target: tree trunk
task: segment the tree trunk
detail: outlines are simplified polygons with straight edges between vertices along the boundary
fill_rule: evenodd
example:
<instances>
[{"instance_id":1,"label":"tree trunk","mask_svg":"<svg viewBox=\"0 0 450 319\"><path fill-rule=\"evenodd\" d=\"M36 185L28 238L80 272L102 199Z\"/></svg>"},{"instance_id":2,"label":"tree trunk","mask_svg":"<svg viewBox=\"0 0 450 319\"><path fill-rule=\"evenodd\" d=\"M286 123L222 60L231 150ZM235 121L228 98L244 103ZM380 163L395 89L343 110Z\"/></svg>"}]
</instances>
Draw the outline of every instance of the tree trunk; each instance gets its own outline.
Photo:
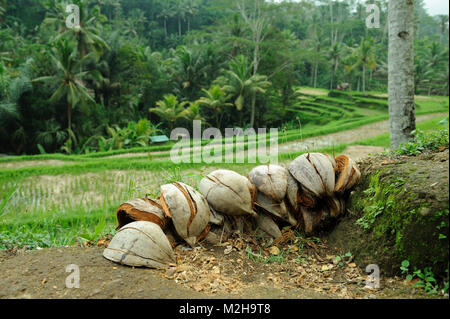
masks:
<instances>
[{"instance_id":1,"label":"tree trunk","mask_svg":"<svg viewBox=\"0 0 450 319\"><path fill-rule=\"evenodd\" d=\"M365 64L363 64L362 79L362 89L364 95L365 93L365 82L366 72L366 68Z\"/></svg>"},{"instance_id":2,"label":"tree trunk","mask_svg":"<svg viewBox=\"0 0 450 319\"><path fill-rule=\"evenodd\" d=\"M164 22L164 27L165 33L165 37L166 39L168 34L167 29L167 20L165 17Z\"/></svg>"},{"instance_id":3,"label":"tree trunk","mask_svg":"<svg viewBox=\"0 0 450 319\"><path fill-rule=\"evenodd\" d=\"M68 101L67 106L67 113L68 125L68 129L72 130L71 129L71 115L72 107L70 103Z\"/></svg>"},{"instance_id":4,"label":"tree trunk","mask_svg":"<svg viewBox=\"0 0 450 319\"><path fill-rule=\"evenodd\" d=\"M254 125L255 113L256 96L256 92L254 92L252 93L251 102L251 115L250 128L253 128Z\"/></svg>"},{"instance_id":5,"label":"tree trunk","mask_svg":"<svg viewBox=\"0 0 450 319\"><path fill-rule=\"evenodd\" d=\"M314 73L314 86L312 87L316 88L317 86L317 79L318 67L318 63L319 65L318 60L315 64Z\"/></svg>"},{"instance_id":6,"label":"tree trunk","mask_svg":"<svg viewBox=\"0 0 450 319\"><path fill-rule=\"evenodd\" d=\"M413 137L412 132L415 128L414 84L414 53L413 49L414 31L414 5L412 0L390 0L388 11L389 35L388 66L388 99L389 109L390 131L391 149L397 149L399 145L408 141Z\"/></svg>"},{"instance_id":7,"label":"tree trunk","mask_svg":"<svg viewBox=\"0 0 450 319\"><path fill-rule=\"evenodd\" d=\"M179 15L178 20L179 37L180 35L181 37L181 18Z\"/></svg>"}]
</instances>

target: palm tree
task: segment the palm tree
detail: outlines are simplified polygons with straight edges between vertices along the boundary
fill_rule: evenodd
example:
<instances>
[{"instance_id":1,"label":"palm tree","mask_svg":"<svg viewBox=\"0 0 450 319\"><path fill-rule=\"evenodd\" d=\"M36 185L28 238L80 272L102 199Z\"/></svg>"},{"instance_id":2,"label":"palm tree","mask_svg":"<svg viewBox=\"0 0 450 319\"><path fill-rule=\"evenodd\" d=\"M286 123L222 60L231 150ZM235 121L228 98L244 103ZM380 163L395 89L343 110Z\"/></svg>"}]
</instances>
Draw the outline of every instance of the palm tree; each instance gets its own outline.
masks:
<instances>
[{"instance_id":1,"label":"palm tree","mask_svg":"<svg viewBox=\"0 0 450 319\"><path fill-rule=\"evenodd\" d=\"M265 93L265 89L272 84L267 80L267 76L256 74L252 76L252 64L250 64L245 56L239 55L229 63L229 69L223 71L223 75L216 79L216 83L221 86L223 90L236 98L234 103L238 111L242 111L244 104L245 96L252 94ZM255 110L252 106L250 122L252 128L254 122L255 114Z\"/></svg>"},{"instance_id":2,"label":"palm tree","mask_svg":"<svg viewBox=\"0 0 450 319\"><path fill-rule=\"evenodd\" d=\"M185 19L186 15L186 9L185 4L183 0L176 0L176 1L173 6L172 9L175 15L177 16L178 20L178 26L179 36L183 35L182 34L181 23L181 21Z\"/></svg>"},{"instance_id":3,"label":"palm tree","mask_svg":"<svg viewBox=\"0 0 450 319\"><path fill-rule=\"evenodd\" d=\"M362 68L362 90L365 95L366 83L366 68L368 67L373 70L376 66L375 57L372 44L374 42L371 38L367 38L362 40L360 46L357 48L355 53L357 57L357 61L353 67L356 68Z\"/></svg>"},{"instance_id":4,"label":"palm tree","mask_svg":"<svg viewBox=\"0 0 450 319\"><path fill-rule=\"evenodd\" d=\"M187 31L189 32L190 30L191 18L195 16L197 14L199 5L197 1L198 0L186 0L184 4L185 9L185 13L187 20Z\"/></svg>"},{"instance_id":5,"label":"palm tree","mask_svg":"<svg viewBox=\"0 0 450 319\"><path fill-rule=\"evenodd\" d=\"M177 86L175 90L177 95L182 95L190 99L195 99L199 91L207 76L207 72L206 67L209 66L205 63L204 52L198 49L195 50L182 46L176 49L174 53L173 63L171 72L173 73L173 78Z\"/></svg>"},{"instance_id":6,"label":"palm tree","mask_svg":"<svg viewBox=\"0 0 450 319\"><path fill-rule=\"evenodd\" d=\"M222 109L223 107L232 106L232 103L226 102L232 97L229 93L228 95L219 85L215 85L208 89L210 90L202 89L203 93L204 91L205 96L200 98L198 101L200 104L205 106L209 108L213 111L216 118L216 128L220 128L221 123L224 113Z\"/></svg>"},{"instance_id":7,"label":"palm tree","mask_svg":"<svg viewBox=\"0 0 450 319\"><path fill-rule=\"evenodd\" d=\"M164 25L165 38L167 38L168 34L167 25L167 21L171 16L172 18L172 6L169 1L164 1L162 4L162 8L161 8L159 13L157 16L157 18L159 18L163 19Z\"/></svg>"},{"instance_id":8,"label":"palm tree","mask_svg":"<svg viewBox=\"0 0 450 319\"><path fill-rule=\"evenodd\" d=\"M169 129L172 130L177 120L186 116L185 107L188 103L186 102L179 102L176 96L172 94L164 95L163 100L161 100L156 103L157 107L151 108L150 107L149 112L157 114L162 120L166 121L169 125Z\"/></svg>"},{"instance_id":9,"label":"palm tree","mask_svg":"<svg viewBox=\"0 0 450 319\"><path fill-rule=\"evenodd\" d=\"M180 113L180 117L181 117L191 122L195 120L206 121L204 117L201 115L200 108L200 103L199 101L195 101L193 102L189 102L189 106L183 111Z\"/></svg>"},{"instance_id":10,"label":"palm tree","mask_svg":"<svg viewBox=\"0 0 450 319\"><path fill-rule=\"evenodd\" d=\"M99 10L95 10L89 11L89 3L85 0L75 0L74 4L78 5L80 10L80 23L79 27L67 28L65 20L65 8L64 3L60 3L50 9L43 23L57 26L59 30L59 35L54 39L56 40L67 37L76 41L78 54L81 58L88 54L91 51L95 51L99 57L102 53L104 48L108 48L107 43L99 36L100 32L100 23L105 21L106 17L100 14Z\"/></svg>"},{"instance_id":11,"label":"palm tree","mask_svg":"<svg viewBox=\"0 0 450 319\"><path fill-rule=\"evenodd\" d=\"M71 116L73 108L79 105L86 105L90 102L95 103L95 102L85 85L84 79L91 76L100 80L100 74L97 70L89 71L81 71L81 65L86 61L92 58L92 54L79 58L76 51L75 52L67 39L60 39L54 46L51 51L50 56L56 67L56 74L52 76L45 76L34 79L33 82L39 82L58 83L59 85L49 100L52 103L56 103L64 99L66 103L67 113L68 129L71 130L72 123Z\"/></svg>"},{"instance_id":12,"label":"palm tree","mask_svg":"<svg viewBox=\"0 0 450 319\"><path fill-rule=\"evenodd\" d=\"M336 73L338 68L340 57L341 57L342 49L341 45L337 42L335 42L332 46L329 51L328 57L331 63L331 67L330 88L331 91L334 87L334 82Z\"/></svg>"}]
</instances>

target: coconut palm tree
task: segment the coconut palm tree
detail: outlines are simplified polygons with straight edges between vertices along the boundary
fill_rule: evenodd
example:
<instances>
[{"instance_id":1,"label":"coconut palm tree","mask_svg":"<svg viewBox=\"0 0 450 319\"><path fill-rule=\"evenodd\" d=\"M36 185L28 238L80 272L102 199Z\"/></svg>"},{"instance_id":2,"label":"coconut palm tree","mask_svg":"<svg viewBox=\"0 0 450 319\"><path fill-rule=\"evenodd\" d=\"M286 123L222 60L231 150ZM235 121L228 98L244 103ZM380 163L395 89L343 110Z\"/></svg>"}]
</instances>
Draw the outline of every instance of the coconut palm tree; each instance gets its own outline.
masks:
<instances>
[{"instance_id":1,"label":"coconut palm tree","mask_svg":"<svg viewBox=\"0 0 450 319\"><path fill-rule=\"evenodd\" d=\"M190 30L191 20L198 12L198 10L199 4L197 0L187 0L184 2L185 14L187 22L187 31L189 32Z\"/></svg>"},{"instance_id":2,"label":"coconut palm tree","mask_svg":"<svg viewBox=\"0 0 450 319\"><path fill-rule=\"evenodd\" d=\"M170 2L168 1L164 1L163 3L162 1L162 6L159 13L158 12L157 18L159 18L163 19L164 26L165 38L167 38L168 34L167 26L167 22L170 17L172 17L172 6Z\"/></svg>"},{"instance_id":3,"label":"coconut palm tree","mask_svg":"<svg viewBox=\"0 0 450 319\"><path fill-rule=\"evenodd\" d=\"M206 121L204 117L201 114L200 110L201 110L199 101L193 101L195 102L190 102L188 103L189 105L185 110L181 112L180 117L184 118L190 122L195 120Z\"/></svg>"},{"instance_id":4,"label":"coconut palm tree","mask_svg":"<svg viewBox=\"0 0 450 319\"><path fill-rule=\"evenodd\" d=\"M365 95L366 83L366 73L367 67L373 70L376 66L375 56L372 44L373 44L373 40L371 38L367 38L362 40L360 46L357 48L355 53L357 57L357 61L353 67L356 68L362 68L362 90Z\"/></svg>"},{"instance_id":5,"label":"coconut palm tree","mask_svg":"<svg viewBox=\"0 0 450 319\"><path fill-rule=\"evenodd\" d=\"M79 71L82 69L81 65L86 61L92 58L92 54L87 55L80 59L77 53L70 44L69 40L63 38L56 42L51 51L50 56L56 68L56 74L51 76L45 76L34 79L33 82L45 82L53 84L57 82L58 86L49 100L52 103L56 103L62 100L66 102L68 127L71 131L72 123L71 117L73 109L79 105L85 106L95 102L85 85L84 79L88 77L93 77L101 81L101 75L97 70L89 71Z\"/></svg>"},{"instance_id":6,"label":"coconut palm tree","mask_svg":"<svg viewBox=\"0 0 450 319\"><path fill-rule=\"evenodd\" d=\"M53 5L49 10L47 16L44 21L44 25L54 25L58 27L59 33L55 39L56 41L62 38L67 38L75 40L77 44L77 50L80 57L83 57L91 51L95 51L98 57L102 54L104 49L108 47L107 43L100 37L100 23L106 21L106 17L101 14L99 10L89 10L89 3L85 0L76 0L72 2L80 7L80 26L72 28L67 28L65 18L65 3L59 3Z\"/></svg>"},{"instance_id":7,"label":"coconut palm tree","mask_svg":"<svg viewBox=\"0 0 450 319\"><path fill-rule=\"evenodd\" d=\"M339 63L341 56L342 52L342 48L340 44L337 42L335 42L330 49L328 53L328 57L331 63L331 67L330 88L331 91L334 87L334 82Z\"/></svg>"},{"instance_id":8,"label":"coconut palm tree","mask_svg":"<svg viewBox=\"0 0 450 319\"><path fill-rule=\"evenodd\" d=\"M219 85L214 85L207 90L202 88L202 90L206 96L200 98L198 101L201 105L203 105L207 107L213 111L216 119L216 127L220 129L221 122L224 114L223 109L224 107L233 106L233 103L226 102L232 97L231 94L227 94Z\"/></svg>"},{"instance_id":9,"label":"coconut palm tree","mask_svg":"<svg viewBox=\"0 0 450 319\"><path fill-rule=\"evenodd\" d=\"M189 102L179 102L176 96L172 94L162 96L163 100L158 101L156 104L157 106L149 109L149 112L157 114L162 120L168 123L170 131L172 130L177 120L186 116L185 107Z\"/></svg>"},{"instance_id":10,"label":"coconut palm tree","mask_svg":"<svg viewBox=\"0 0 450 319\"><path fill-rule=\"evenodd\" d=\"M223 75L216 79L216 84L220 85L225 92L237 98L233 101L238 111L242 111L244 105L245 97L251 94L265 93L265 89L269 87L272 83L267 80L267 76L256 74L252 76L252 64L250 64L245 56L239 55L229 63L229 69L223 71ZM253 126L255 114L254 110L252 110L250 122Z\"/></svg>"}]
</instances>

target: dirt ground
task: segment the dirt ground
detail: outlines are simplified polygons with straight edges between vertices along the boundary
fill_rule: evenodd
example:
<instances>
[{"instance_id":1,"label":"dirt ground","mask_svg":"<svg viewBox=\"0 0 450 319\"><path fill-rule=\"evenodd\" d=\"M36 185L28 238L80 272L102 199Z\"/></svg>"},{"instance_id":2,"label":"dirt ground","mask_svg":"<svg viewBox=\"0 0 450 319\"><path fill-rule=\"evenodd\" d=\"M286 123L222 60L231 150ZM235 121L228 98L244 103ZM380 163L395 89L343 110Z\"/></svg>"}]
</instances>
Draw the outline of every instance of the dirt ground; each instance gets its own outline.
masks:
<instances>
[{"instance_id":1,"label":"dirt ground","mask_svg":"<svg viewBox=\"0 0 450 319\"><path fill-rule=\"evenodd\" d=\"M166 269L134 268L113 263L102 256L103 247L74 247L56 248L28 251L0 251L0 298L128 298L137 299L141 298L202 299L216 298L297 299L360 298L364 299L387 298L429 298L404 280L396 278L381 278L380 289L365 289L367 275L352 262L352 258L347 258L341 266L336 261L336 257L324 243L311 240L304 240L304 246L301 251L295 249L295 241L289 240L280 245L280 255L284 255L284 261L279 264L275 262L265 263L249 259L248 247L255 248L253 238L236 237L221 245L198 248L194 250L188 249L182 245L176 247L177 265ZM72 264L78 265L80 272L80 288L66 288L66 279L72 272L66 272L66 267ZM259 253L267 255L267 249L263 248Z\"/></svg>"}]
</instances>

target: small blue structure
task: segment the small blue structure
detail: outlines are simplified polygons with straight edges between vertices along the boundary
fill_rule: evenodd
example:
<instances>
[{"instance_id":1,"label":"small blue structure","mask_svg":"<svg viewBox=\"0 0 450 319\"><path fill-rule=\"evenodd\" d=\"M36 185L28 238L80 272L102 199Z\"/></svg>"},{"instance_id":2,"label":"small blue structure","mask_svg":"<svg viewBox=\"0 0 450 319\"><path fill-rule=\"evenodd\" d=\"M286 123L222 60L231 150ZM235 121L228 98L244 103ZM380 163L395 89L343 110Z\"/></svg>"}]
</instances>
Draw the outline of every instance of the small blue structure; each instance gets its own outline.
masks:
<instances>
[{"instance_id":1,"label":"small blue structure","mask_svg":"<svg viewBox=\"0 0 450 319\"><path fill-rule=\"evenodd\" d=\"M169 138L165 135L159 135L157 136L151 136L150 138L152 143L161 143L168 142L169 140Z\"/></svg>"}]
</instances>

